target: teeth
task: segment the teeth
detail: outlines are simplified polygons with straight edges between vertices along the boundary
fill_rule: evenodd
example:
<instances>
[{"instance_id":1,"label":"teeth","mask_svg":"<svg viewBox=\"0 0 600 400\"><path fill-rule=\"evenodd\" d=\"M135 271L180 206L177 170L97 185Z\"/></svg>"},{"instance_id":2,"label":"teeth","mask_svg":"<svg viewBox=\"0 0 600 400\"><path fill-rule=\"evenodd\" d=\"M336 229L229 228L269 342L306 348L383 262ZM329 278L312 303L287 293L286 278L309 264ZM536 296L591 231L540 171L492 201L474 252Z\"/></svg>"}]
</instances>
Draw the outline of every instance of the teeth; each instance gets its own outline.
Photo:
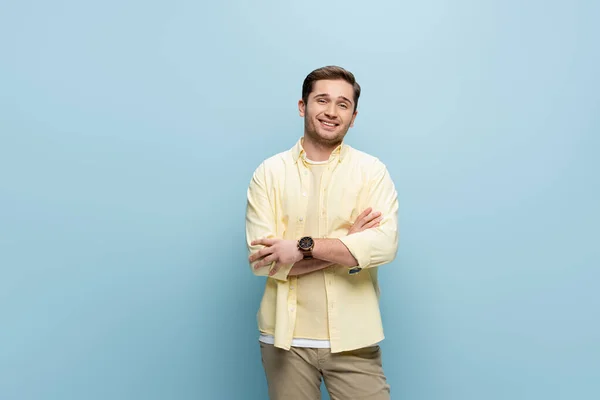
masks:
<instances>
[{"instance_id":1,"label":"teeth","mask_svg":"<svg viewBox=\"0 0 600 400\"><path fill-rule=\"evenodd\" d=\"M335 124L322 121L322 123L328 126L333 127L335 126Z\"/></svg>"}]
</instances>

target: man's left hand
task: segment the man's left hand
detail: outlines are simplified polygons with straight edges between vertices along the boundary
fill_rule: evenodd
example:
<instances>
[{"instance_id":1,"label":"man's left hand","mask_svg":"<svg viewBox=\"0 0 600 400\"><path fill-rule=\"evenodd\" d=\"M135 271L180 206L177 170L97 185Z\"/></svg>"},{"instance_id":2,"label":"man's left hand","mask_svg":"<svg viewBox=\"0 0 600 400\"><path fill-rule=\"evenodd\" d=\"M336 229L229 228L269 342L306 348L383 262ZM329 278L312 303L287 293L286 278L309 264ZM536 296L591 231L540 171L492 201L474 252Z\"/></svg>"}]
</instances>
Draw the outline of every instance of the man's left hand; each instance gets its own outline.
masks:
<instances>
[{"instance_id":1,"label":"man's left hand","mask_svg":"<svg viewBox=\"0 0 600 400\"><path fill-rule=\"evenodd\" d=\"M261 239L253 241L250 245L264 245L264 248L250 255L249 260L252 263L259 260L254 267L256 269L269 265L273 262L276 262L269 275L274 275L282 265L289 264L293 264L302 260L303 259L303 255L297 247L297 242L293 240L275 239Z\"/></svg>"}]
</instances>

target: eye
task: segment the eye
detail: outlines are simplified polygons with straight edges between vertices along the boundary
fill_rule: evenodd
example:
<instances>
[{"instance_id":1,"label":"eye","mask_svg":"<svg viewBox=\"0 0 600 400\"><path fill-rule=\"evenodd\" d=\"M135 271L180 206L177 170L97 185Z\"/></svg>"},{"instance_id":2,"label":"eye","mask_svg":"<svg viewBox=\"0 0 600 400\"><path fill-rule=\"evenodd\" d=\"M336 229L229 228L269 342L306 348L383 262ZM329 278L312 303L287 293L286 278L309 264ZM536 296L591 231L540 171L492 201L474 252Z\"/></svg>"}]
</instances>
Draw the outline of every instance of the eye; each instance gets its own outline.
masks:
<instances>
[{"instance_id":1,"label":"eye","mask_svg":"<svg viewBox=\"0 0 600 400\"><path fill-rule=\"evenodd\" d=\"M341 103L340 106L341 108L346 109L348 108L347 104L343 103Z\"/></svg>"},{"instance_id":2,"label":"eye","mask_svg":"<svg viewBox=\"0 0 600 400\"><path fill-rule=\"evenodd\" d=\"M321 99L323 98L319 99L316 101L320 104L324 104L326 103L325 99Z\"/></svg>"}]
</instances>

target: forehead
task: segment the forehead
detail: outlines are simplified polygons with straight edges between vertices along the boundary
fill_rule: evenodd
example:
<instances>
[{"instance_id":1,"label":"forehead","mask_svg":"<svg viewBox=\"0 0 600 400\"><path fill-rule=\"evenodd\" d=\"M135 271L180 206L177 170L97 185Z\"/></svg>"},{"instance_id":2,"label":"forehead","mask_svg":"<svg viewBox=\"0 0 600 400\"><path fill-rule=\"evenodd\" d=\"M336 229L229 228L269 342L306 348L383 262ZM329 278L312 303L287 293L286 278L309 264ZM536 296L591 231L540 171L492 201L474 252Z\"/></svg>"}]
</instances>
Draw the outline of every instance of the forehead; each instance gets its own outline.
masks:
<instances>
[{"instance_id":1,"label":"forehead","mask_svg":"<svg viewBox=\"0 0 600 400\"><path fill-rule=\"evenodd\" d=\"M319 80L314 82L313 86L312 91L308 96L316 96L322 94L326 94L334 98L341 97L345 97L352 100L354 99L354 93L353 86L349 83L344 80Z\"/></svg>"}]
</instances>

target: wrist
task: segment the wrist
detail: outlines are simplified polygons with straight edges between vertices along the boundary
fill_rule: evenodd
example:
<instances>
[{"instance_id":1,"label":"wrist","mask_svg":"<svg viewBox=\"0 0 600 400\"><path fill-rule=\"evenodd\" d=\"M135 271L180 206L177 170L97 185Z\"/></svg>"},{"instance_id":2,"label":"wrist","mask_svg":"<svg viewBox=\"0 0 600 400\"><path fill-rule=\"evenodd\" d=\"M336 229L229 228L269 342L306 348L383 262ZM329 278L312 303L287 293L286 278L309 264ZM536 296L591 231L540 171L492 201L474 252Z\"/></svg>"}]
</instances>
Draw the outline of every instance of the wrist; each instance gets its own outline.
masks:
<instances>
[{"instance_id":1,"label":"wrist","mask_svg":"<svg viewBox=\"0 0 600 400\"><path fill-rule=\"evenodd\" d=\"M295 259L295 261L296 263L304 260L304 255L302 251L300 249L296 248Z\"/></svg>"}]
</instances>

